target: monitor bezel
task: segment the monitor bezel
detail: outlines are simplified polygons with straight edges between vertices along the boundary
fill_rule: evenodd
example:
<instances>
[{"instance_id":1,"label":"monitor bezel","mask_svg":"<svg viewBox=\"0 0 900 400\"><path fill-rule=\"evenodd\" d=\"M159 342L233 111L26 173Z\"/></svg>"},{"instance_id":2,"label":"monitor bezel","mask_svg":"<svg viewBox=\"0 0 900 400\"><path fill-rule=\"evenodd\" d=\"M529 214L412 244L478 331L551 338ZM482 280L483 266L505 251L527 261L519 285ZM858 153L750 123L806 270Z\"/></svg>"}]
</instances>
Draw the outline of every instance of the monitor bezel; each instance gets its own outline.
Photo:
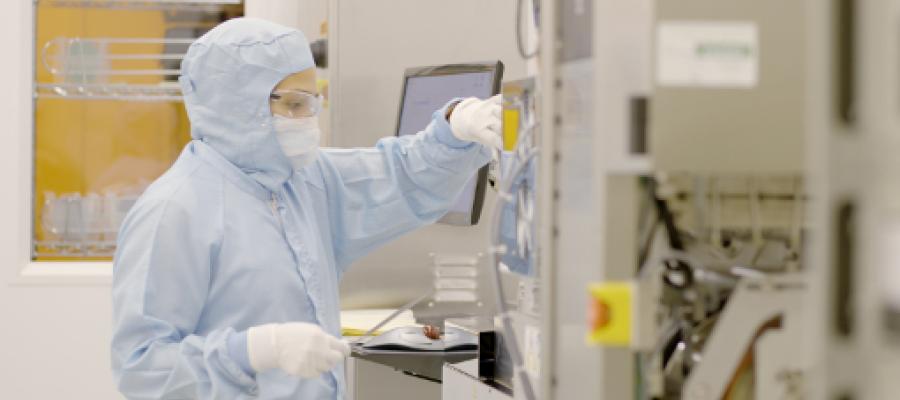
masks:
<instances>
[{"instance_id":1,"label":"monitor bezel","mask_svg":"<svg viewBox=\"0 0 900 400\"><path fill-rule=\"evenodd\" d=\"M500 93L504 66L500 60L488 62L448 64L444 65L415 67L405 69L395 131L395 136L399 137L408 82L410 78L486 72L492 72L492 96ZM470 226L475 225L479 222L483 207L487 185L489 165L485 165L478 170L472 208L468 214L450 211L437 222L445 224L463 226Z\"/></svg>"}]
</instances>

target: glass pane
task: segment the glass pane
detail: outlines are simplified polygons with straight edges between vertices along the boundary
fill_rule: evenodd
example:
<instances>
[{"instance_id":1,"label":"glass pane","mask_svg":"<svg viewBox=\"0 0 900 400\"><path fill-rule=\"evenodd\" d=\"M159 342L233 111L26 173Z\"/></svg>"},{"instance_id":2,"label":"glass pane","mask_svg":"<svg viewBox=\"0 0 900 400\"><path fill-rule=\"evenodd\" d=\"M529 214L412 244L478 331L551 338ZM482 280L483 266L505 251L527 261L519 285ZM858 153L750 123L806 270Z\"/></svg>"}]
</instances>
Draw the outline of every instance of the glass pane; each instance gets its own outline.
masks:
<instances>
[{"instance_id":1,"label":"glass pane","mask_svg":"<svg viewBox=\"0 0 900 400\"><path fill-rule=\"evenodd\" d=\"M242 14L243 5L182 5L138 6L108 2L65 2L43 1L36 5L35 77L36 85L34 148L34 235L33 258L39 260L107 260L113 255L117 231L122 219L145 187L169 167L189 139L189 122L182 104L178 99L177 70L188 43L221 21Z\"/></svg>"}]
</instances>

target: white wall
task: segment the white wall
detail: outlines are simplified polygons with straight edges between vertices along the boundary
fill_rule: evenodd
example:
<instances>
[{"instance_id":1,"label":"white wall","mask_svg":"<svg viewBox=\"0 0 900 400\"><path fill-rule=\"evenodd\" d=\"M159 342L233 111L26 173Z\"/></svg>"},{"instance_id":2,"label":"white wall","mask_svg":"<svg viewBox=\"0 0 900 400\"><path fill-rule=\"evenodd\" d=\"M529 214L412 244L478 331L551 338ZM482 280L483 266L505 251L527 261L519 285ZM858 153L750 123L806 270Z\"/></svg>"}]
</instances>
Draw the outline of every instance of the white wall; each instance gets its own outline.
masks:
<instances>
[{"instance_id":1,"label":"white wall","mask_svg":"<svg viewBox=\"0 0 900 400\"><path fill-rule=\"evenodd\" d=\"M328 7L328 0L245 0L245 15L269 20L287 26L299 29L311 41L324 37L320 33L320 24L327 19Z\"/></svg>"},{"instance_id":2,"label":"white wall","mask_svg":"<svg viewBox=\"0 0 900 400\"><path fill-rule=\"evenodd\" d=\"M9 1L0 17L0 35L5 41L6 62L0 63L0 108L2 115L0 122L0 178L5 190L0 199L0 322L0 397L9 399L121 399L112 384L109 363L108 345L111 327L108 277L24 277L20 274L29 262L29 211L31 170L31 128L32 0ZM94 276L88 268L79 270Z\"/></svg>"}]
</instances>

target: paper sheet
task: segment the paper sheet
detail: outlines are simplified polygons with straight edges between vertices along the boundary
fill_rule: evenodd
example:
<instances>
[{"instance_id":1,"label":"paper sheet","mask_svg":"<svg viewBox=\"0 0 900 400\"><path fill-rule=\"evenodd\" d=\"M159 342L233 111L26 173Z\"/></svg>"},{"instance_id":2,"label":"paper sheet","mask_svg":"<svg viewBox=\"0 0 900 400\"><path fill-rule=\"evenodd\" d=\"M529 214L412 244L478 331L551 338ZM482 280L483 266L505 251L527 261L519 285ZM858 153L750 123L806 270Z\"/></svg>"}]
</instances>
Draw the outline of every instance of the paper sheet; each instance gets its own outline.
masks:
<instances>
[{"instance_id":1,"label":"paper sheet","mask_svg":"<svg viewBox=\"0 0 900 400\"><path fill-rule=\"evenodd\" d=\"M376 325L396 310L394 309L362 309L360 310L347 310L341 311L341 323L342 331L344 336L357 336L361 335ZM399 315L380 329L376 334L388 331L395 328L414 325L418 326L415 321L412 311L408 310Z\"/></svg>"}]
</instances>

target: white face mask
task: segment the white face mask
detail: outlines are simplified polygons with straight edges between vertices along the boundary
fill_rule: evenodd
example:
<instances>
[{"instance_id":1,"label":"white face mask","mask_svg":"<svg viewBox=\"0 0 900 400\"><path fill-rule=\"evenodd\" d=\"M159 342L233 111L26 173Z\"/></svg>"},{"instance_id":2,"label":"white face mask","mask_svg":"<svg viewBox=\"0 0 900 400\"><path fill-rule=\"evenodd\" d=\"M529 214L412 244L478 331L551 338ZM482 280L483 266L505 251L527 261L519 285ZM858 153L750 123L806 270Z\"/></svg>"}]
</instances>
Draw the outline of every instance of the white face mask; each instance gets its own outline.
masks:
<instances>
[{"instance_id":1,"label":"white face mask","mask_svg":"<svg viewBox=\"0 0 900 400\"><path fill-rule=\"evenodd\" d=\"M273 125L277 140L286 156L288 157L294 170L301 169L315 161L317 156L320 138L320 133L317 117L310 117L294 119L275 114Z\"/></svg>"}]
</instances>

